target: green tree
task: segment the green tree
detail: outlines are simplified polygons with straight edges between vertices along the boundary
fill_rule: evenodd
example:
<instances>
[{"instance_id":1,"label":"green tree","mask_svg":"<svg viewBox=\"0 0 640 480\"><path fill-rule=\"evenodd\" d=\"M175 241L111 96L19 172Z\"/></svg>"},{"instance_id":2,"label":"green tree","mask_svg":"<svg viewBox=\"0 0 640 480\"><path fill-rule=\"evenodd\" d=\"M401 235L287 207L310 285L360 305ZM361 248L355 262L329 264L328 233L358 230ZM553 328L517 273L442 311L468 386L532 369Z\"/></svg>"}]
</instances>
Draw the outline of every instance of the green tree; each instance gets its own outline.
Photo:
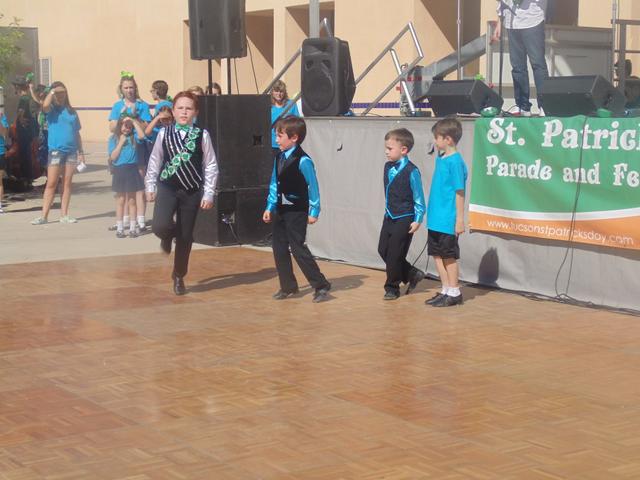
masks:
<instances>
[{"instance_id":1,"label":"green tree","mask_svg":"<svg viewBox=\"0 0 640 480\"><path fill-rule=\"evenodd\" d=\"M7 77L19 60L21 50L19 44L23 34L19 28L19 19L15 18L5 27L0 27L0 85L4 84L7 79ZM4 18L4 14L0 13L0 22Z\"/></svg>"}]
</instances>

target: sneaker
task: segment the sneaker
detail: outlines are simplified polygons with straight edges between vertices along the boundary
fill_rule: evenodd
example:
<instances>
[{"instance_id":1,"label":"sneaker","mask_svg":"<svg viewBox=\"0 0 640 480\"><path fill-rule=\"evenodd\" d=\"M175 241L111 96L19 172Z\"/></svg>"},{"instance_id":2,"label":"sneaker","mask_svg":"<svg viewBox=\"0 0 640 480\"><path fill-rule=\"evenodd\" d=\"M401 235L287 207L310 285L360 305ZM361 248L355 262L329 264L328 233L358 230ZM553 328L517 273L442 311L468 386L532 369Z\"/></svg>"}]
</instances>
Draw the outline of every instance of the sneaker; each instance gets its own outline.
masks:
<instances>
[{"instance_id":1,"label":"sneaker","mask_svg":"<svg viewBox=\"0 0 640 480\"><path fill-rule=\"evenodd\" d=\"M2 207L0 205L0 214L1 214L5 213Z\"/></svg>"},{"instance_id":2,"label":"sneaker","mask_svg":"<svg viewBox=\"0 0 640 480\"><path fill-rule=\"evenodd\" d=\"M399 292L387 291L383 297L383 300L388 301L392 301L398 299L400 296Z\"/></svg>"},{"instance_id":3,"label":"sneaker","mask_svg":"<svg viewBox=\"0 0 640 480\"><path fill-rule=\"evenodd\" d=\"M114 224L108 227L108 231L117 231L118 228L116 224Z\"/></svg>"},{"instance_id":4,"label":"sneaker","mask_svg":"<svg viewBox=\"0 0 640 480\"><path fill-rule=\"evenodd\" d=\"M126 238L126 235L123 230L117 230L116 233L116 237L119 238Z\"/></svg>"},{"instance_id":5,"label":"sneaker","mask_svg":"<svg viewBox=\"0 0 640 480\"><path fill-rule=\"evenodd\" d=\"M45 218L43 217L39 217L29 222L33 225L41 225L49 223L47 222L49 221Z\"/></svg>"},{"instance_id":6,"label":"sneaker","mask_svg":"<svg viewBox=\"0 0 640 480\"><path fill-rule=\"evenodd\" d=\"M510 116L521 117L531 117L531 112L529 111L523 110L516 106L509 110L508 112Z\"/></svg>"},{"instance_id":7,"label":"sneaker","mask_svg":"<svg viewBox=\"0 0 640 480\"><path fill-rule=\"evenodd\" d=\"M449 307L463 304L463 299L462 295L457 295L459 296L453 297L448 295L444 295L440 300L431 304L434 307Z\"/></svg>"},{"instance_id":8,"label":"sneaker","mask_svg":"<svg viewBox=\"0 0 640 480\"><path fill-rule=\"evenodd\" d=\"M77 220L77 219L71 216L67 215L60 218L59 222L65 224L71 224L79 222Z\"/></svg>"},{"instance_id":9,"label":"sneaker","mask_svg":"<svg viewBox=\"0 0 640 480\"><path fill-rule=\"evenodd\" d=\"M288 292L281 290L280 290L274 294L272 296L273 299L278 300L283 300L289 297L298 293L299 292L298 288L293 291Z\"/></svg>"},{"instance_id":10,"label":"sneaker","mask_svg":"<svg viewBox=\"0 0 640 480\"><path fill-rule=\"evenodd\" d=\"M425 301L426 306L427 305L431 305L434 303L439 302L442 298L442 297L446 296L446 295L440 292L438 292L431 298Z\"/></svg>"},{"instance_id":11,"label":"sneaker","mask_svg":"<svg viewBox=\"0 0 640 480\"><path fill-rule=\"evenodd\" d=\"M140 236L140 231L136 226L136 228L132 230L130 229L129 233L129 237L131 238L135 238L139 236Z\"/></svg>"},{"instance_id":12,"label":"sneaker","mask_svg":"<svg viewBox=\"0 0 640 480\"><path fill-rule=\"evenodd\" d=\"M409 280L407 289L405 294L408 295L416 288L417 284L425 278L425 273L420 270L414 267L413 267L409 275Z\"/></svg>"}]
</instances>

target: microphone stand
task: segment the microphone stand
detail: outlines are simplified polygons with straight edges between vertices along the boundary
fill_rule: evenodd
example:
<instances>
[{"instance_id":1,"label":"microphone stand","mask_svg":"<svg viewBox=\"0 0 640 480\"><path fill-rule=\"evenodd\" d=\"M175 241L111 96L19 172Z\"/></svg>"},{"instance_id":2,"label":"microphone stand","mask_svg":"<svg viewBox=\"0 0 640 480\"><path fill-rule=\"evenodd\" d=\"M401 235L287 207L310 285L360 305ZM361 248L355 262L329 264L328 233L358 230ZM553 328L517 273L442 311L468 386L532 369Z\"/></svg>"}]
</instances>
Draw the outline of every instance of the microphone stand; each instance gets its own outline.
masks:
<instances>
[{"instance_id":1,"label":"microphone stand","mask_svg":"<svg viewBox=\"0 0 640 480\"><path fill-rule=\"evenodd\" d=\"M498 21L500 22L499 55L499 84L498 93L502 98L503 82L503 77L504 55L504 29L505 25L504 18L504 10L510 8L504 2L503 0L499 0L500 2L500 13Z\"/></svg>"}]
</instances>

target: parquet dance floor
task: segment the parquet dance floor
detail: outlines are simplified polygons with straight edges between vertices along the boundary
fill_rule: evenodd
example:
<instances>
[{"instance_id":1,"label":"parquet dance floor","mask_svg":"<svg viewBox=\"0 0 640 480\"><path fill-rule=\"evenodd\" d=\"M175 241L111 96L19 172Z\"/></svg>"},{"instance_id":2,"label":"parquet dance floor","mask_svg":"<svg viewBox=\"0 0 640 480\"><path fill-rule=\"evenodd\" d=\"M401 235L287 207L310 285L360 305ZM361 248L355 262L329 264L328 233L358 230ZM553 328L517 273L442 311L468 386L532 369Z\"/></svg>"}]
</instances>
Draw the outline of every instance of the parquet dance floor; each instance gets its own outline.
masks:
<instances>
[{"instance_id":1,"label":"parquet dance floor","mask_svg":"<svg viewBox=\"0 0 640 480\"><path fill-rule=\"evenodd\" d=\"M393 302L382 302L383 272L336 264L320 263L334 287L331 301L313 305L309 288L285 302L270 299L277 285L271 253L239 248L194 251L187 283L189 294L178 298L170 291L170 261L160 254L0 266L0 480L61 479L288 479L519 479L640 479L640 318L531 300L501 292L464 288L464 307L434 310L422 303L435 290L434 282L421 282L418 292Z\"/></svg>"}]
</instances>

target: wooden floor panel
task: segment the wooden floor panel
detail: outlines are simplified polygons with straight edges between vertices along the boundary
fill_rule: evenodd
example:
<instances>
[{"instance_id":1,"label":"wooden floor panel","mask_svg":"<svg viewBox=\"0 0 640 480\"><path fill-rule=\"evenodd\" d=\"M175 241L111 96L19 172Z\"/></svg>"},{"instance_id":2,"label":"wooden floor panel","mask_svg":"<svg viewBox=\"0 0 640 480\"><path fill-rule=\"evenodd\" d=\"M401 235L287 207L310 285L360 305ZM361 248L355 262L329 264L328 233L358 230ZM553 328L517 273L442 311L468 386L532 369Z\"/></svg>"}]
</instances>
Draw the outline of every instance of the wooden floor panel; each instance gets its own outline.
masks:
<instances>
[{"instance_id":1,"label":"wooden floor panel","mask_svg":"<svg viewBox=\"0 0 640 480\"><path fill-rule=\"evenodd\" d=\"M311 304L312 290L304 284L299 295L280 303L270 298L278 286L271 254L248 249L228 248L194 251L188 280L189 294L180 298L172 294L169 259L159 254L0 266L0 480L62 479L266 479L273 480L400 479L525 479L640 479L640 321L635 317L538 301L494 291L464 287L464 307L437 310L423 305L437 285L424 281L416 293L393 302L382 302L384 273L326 262L320 265L333 284L331 302Z\"/></svg>"}]
</instances>

